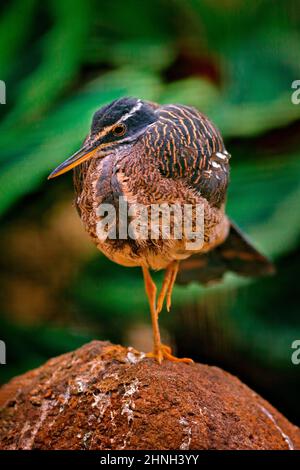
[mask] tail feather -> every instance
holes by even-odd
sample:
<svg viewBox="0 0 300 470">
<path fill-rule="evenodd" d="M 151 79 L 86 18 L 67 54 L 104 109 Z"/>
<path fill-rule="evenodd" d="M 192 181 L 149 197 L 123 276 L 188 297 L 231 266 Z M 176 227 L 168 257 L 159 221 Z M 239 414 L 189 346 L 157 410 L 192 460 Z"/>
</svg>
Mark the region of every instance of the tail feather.
<svg viewBox="0 0 300 470">
<path fill-rule="evenodd" d="M 220 245 L 210 252 L 203 254 L 197 254 L 192 256 L 188 259 L 181 262 L 180 269 L 177 279 L 178 284 L 187 284 L 193 281 L 197 281 L 203 284 L 206 284 L 220 281 L 226 272 L 231 271 L 243 276 L 250 277 L 254 277 L 272 274 L 275 272 L 274 266 L 270 260 L 259 252 L 235 224 L 231 223 L 229 234 L 225 241 Z"/>
</svg>

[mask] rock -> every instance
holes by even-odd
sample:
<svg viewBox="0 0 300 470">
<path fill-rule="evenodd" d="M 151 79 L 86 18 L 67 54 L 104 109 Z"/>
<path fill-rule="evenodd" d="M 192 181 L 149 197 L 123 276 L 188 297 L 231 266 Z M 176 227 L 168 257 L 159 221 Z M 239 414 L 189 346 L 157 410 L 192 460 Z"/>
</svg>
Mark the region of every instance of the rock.
<svg viewBox="0 0 300 470">
<path fill-rule="evenodd" d="M 94 341 L 73 352 L 52 359 L 39 368 L 14 379 L 0 390 L 1 424 L 0 449 L 144 449 L 182 449 L 300 449 L 300 430 L 294 426 L 267 402 L 234 377 L 218 368 L 199 364 L 172 363 L 165 360 L 161 366 L 151 359 L 145 359 L 142 353 L 105 342 Z"/>
</svg>

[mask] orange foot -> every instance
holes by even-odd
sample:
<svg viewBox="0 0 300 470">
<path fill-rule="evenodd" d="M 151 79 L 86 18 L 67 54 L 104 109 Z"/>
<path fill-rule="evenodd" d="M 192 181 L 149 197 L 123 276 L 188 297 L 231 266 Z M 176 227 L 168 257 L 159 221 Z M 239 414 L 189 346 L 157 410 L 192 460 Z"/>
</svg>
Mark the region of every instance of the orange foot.
<svg viewBox="0 0 300 470">
<path fill-rule="evenodd" d="M 146 354 L 146 357 L 152 358 L 156 359 L 161 365 L 162 360 L 165 359 L 174 362 L 193 363 L 193 360 L 189 358 L 178 358 L 172 355 L 170 347 L 166 345 L 160 344 L 160 346 L 154 351 Z"/>
</svg>

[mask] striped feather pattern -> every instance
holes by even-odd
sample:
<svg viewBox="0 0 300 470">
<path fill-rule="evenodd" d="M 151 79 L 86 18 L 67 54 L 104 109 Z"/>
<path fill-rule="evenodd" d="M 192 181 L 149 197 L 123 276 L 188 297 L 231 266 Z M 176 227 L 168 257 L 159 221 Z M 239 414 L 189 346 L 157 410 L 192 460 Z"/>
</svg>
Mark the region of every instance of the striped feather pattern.
<svg viewBox="0 0 300 470">
<path fill-rule="evenodd" d="M 187 106 L 171 104 L 157 108 L 158 119 L 147 131 L 143 137 L 146 149 L 151 154 L 156 156 L 161 174 L 167 178 L 184 178 L 189 186 L 195 189 L 215 207 L 220 207 L 224 202 L 229 179 L 229 155 L 225 148 L 220 134 L 216 127 L 202 114 L 195 109 Z"/>
</svg>

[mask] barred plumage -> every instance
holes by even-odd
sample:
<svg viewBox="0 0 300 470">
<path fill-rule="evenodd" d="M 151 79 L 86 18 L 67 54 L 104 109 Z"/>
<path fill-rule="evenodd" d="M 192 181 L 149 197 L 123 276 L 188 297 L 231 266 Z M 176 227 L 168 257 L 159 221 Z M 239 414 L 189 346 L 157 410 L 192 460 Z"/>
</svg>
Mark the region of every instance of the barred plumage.
<svg viewBox="0 0 300 470">
<path fill-rule="evenodd" d="M 192 108 L 176 105 L 166 105 L 157 109 L 158 119 L 146 132 L 143 138 L 147 151 L 156 155 L 161 174 L 167 178 L 183 178 L 188 185 L 196 189 L 198 193 L 206 198 L 213 206 L 220 207 L 225 200 L 229 177 L 229 155 L 224 146 L 220 133 L 204 115 Z M 218 158 L 218 154 L 222 154 L 225 158 Z"/>
</svg>

